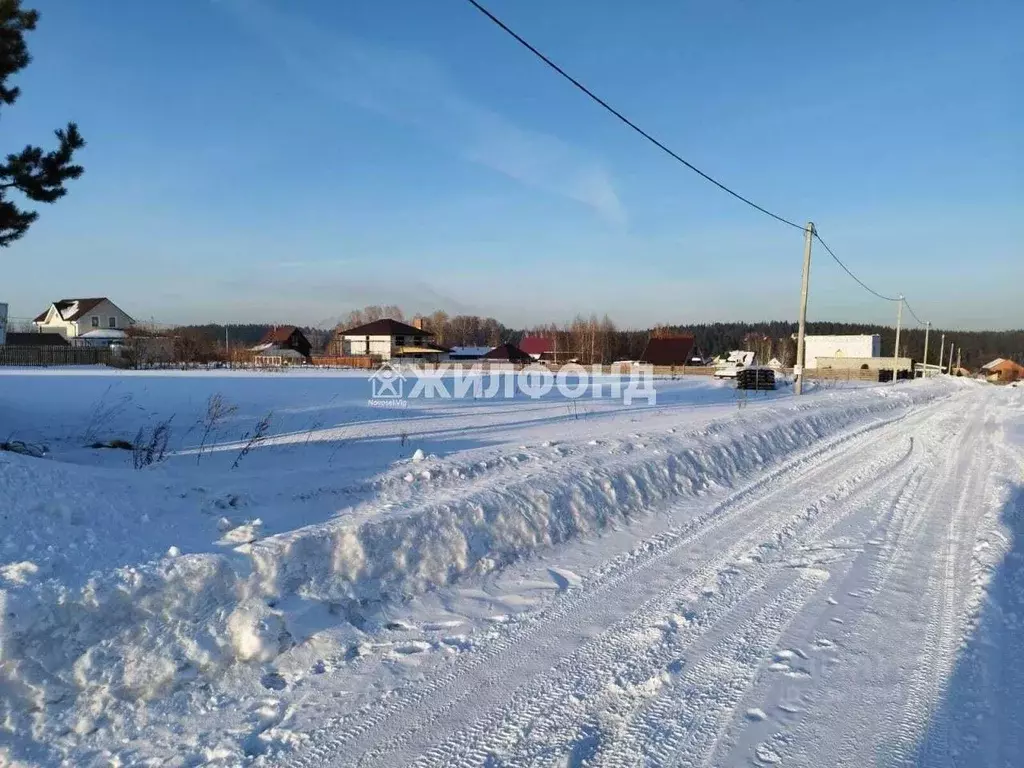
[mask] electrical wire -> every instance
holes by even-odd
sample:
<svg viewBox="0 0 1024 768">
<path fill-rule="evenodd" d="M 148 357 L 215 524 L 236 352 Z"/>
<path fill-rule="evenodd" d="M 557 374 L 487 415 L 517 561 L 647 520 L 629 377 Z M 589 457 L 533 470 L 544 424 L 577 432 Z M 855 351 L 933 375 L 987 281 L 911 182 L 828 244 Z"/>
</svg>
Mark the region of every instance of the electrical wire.
<svg viewBox="0 0 1024 768">
<path fill-rule="evenodd" d="M 784 224 L 803 231 L 805 227 L 781 216 L 755 203 L 751 200 L 735 191 L 689 162 L 648 133 L 570 74 L 512 29 L 476 0 L 467 0 L 471 5 L 562 77 L 615 117 L 644 138 L 690 170 L 735 198 L 764 214 Z"/>
<path fill-rule="evenodd" d="M 506 24 L 477 0 L 466 0 L 473 7 L 529 51 L 546 65 L 604 109 L 642 137 L 693 172 L 733 197 L 760 212 L 786 225 L 804 231 L 805 227 L 767 209 L 740 194 L 686 160 L 616 109 L 556 63 Z M 876 291 L 863 282 L 832 250 L 815 229 L 813 235 L 833 259 L 854 281 L 871 294 L 880 299 L 892 302 L 903 301 L 912 315 L 920 324 L 924 324 L 903 297 L 895 297 L 887 296 Z"/>
<path fill-rule="evenodd" d="M 929 325 L 924 320 L 923 322 L 910 305 L 904 297 L 903 302 L 907 309 L 917 322 L 922 325 Z"/>
<path fill-rule="evenodd" d="M 841 268 L 854 280 L 862 287 L 870 293 L 879 298 L 886 301 L 895 302 L 900 301 L 901 297 L 892 297 L 884 295 L 871 288 L 853 273 L 836 255 L 815 230 L 814 236 Z"/>
</svg>

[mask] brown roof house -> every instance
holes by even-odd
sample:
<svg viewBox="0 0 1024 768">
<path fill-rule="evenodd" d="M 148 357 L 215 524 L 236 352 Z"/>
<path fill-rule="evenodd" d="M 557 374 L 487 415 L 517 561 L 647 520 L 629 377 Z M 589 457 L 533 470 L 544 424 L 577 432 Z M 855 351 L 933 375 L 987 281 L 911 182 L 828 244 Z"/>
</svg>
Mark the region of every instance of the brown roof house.
<svg viewBox="0 0 1024 768">
<path fill-rule="evenodd" d="M 693 335 L 672 335 L 670 336 L 652 336 L 639 360 L 640 362 L 656 366 L 686 366 L 691 358 L 695 340 Z"/>
<path fill-rule="evenodd" d="M 394 359 L 439 361 L 448 359 L 448 349 L 433 342 L 433 332 L 393 319 L 385 318 L 337 332 L 331 343 L 332 354 L 343 357 L 371 356 L 386 361 Z"/>
<path fill-rule="evenodd" d="M 33 323 L 39 333 L 56 333 L 76 343 L 94 346 L 107 346 L 124 342 L 126 335 L 125 330 L 136 322 L 106 297 L 94 297 L 92 298 L 62 299 L 52 303 L 49 308 L 34 319 Z"/>
<path fill-rule="evenodd" d="M 291 325 L 273 327 L 266 333 L 259 344 L 251 348 L 258 359 L 275 360 L 278 364 L 286 362 L 300 363 L 309 361 L 312 345 L 305 335 L 298 327 Z"/>
</svg>

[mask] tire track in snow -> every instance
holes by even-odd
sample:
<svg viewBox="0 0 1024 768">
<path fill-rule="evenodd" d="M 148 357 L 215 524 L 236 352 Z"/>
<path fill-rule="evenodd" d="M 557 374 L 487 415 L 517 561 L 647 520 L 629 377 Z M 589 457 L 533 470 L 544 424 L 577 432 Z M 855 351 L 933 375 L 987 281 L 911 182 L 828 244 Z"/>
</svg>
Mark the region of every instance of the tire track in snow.
<svg viewBox="0 0 1024 768">
<path fill-rule="evenodd" d="M 914 495 L 922 483 L 928 468 L 928 456 L 917 456 L 906 477 L 897 476 L 895 496 L 886 503 L 890 510 L 873 525 L 865 538 L 869 541 L 876 538 L 875 532 L 882 528 L 887 532 L 886 544 L 873 559 L 873 566 L 867 580 L 879 583 L 876 571 L 885 569 L 893 564 L 884 553 L 891 552 L 897 559 L 900 549 L 906 545 L 908 530 L 912 528 L 917 519 L 913 505 Z M 785 709 L 788 719 L 797 716 L 799 712 L 810 709 L 819 690 L 812 686 L 820 685 L 820 680 L 787 678 L 783 681 L 761 675 L 744 695 L 745 702 L 736 708 L 767 710 L 772 702 L 781 708 L 783 700 L 771 693 L 781 687 L 785 690 L 785 703 L 799 698 L 800 709 Z M 722 723 L 713 745 L 700 766 L 727 765 L 732 763 L 722 762 L 736 746 L 736 739 L 729 740 L 728 735 L 742 733 L 752 725 L 745 719 L 738 721 L 734 715 L 731 720 Z M 805 606 L 805 611 L 811 614 L 809 624 L 798 631 L 800 640 L 794 638 L 792 647 L 811 647 L 812 653 L 820 653 L 822 649 L 816 646 L 814 640 L 822 635 L 821 624 L 825 622 L 835 601 L 830 597 L 827 605 Z M 836 584 L 830 590 L 834 593 L 846 592 L 856 561 L 849 561 L 841 574 L 832 580 Z M 878 497 L 872 497 L 863 505 L 864 511 L 870 514 L 870 506 Z M 794 688 L 801 689 L 799 697 L 793 695 Z M 806 661 L 810 658 L 804 652 L 800 657 Z M 920 440 L 914 444 L 920 452 Z M 868 594 L 872 591 L 864 589 L 861 593 Z M 847 764 L 840 760 L 835 764 Z"/>
<path fill-rule="evenodd" d="M 943 609 L 939 586 L 939 571 L 946 573 L 941 554 L 949 544 L 952 521 L 970 509 L 957 502 L 973 492 L 958 485 L 966 469 L 970 483 L 985 476 L 984 448 L 977 445 L 979 413 L 968 401 L 947 409 L 916 434 L 917 443 L 925 449 L 920 472 L 908 478 L 902 497 L 897 500 L 884 545 L 872 560 L 866 575 L 856 579 L 870 588 L 857 588 L 853 598 L 869 597 L 865 605 L 832 604 L 807 631 L 806 639 L 838 633 L 822 652 L 832 658 L 819 681 L 809 685 L 801 697 L 801 715 L 784 728 L 790 749 L 786 764 L 817 766 L 824 755 L 832 765 L 861 765 L 871 749 L 881 749 L 876 758 L 880 765 L 915 764 L 913 751 L 952 664 L 958 634 L 954 618 L 943 621 L 936 617 L 956 615 L 960 602 L 947 600 L 951 607 Z M 924 605 L 925 634 L 907 619 Z M 830 631 L 824 629 L 837 609 L 844 620 Z M 904 657 L 922 664 L 908 670 Z M 861 664 L 849 666 L 842 661 L 860 658 Z M 950 634 L 941 640 L 938 633 L 948 626 Z M 961 540 L 973 552 L 973 538 Z M 927 648 L 918 659 L 914 651 L 923 645 Z M 942 648 L 946 648 L 946 661 L 937 660 Z M 856 697 L 836 693 L 845 691 L 859 691 Z M 824 698 L 823 706 L 809 706 Z M 961 539 L 956 528 L 952 540 Z"/>
<path fill-rule="evenodd" d="M 916 765 L 917 751 L 922 736 L 943 743 L 944 735 L 934 735 L 929 725 L 947 678 L 952 669 L 959 637 L 957 614 L 958 566 L 962 558 L 960 536 L 972 500 L 977 499 L 978 481 L 983 481 L 988 462 L 979 460 L 990 452 L 980 441 L 984 420 L 980 403 L 967 418 L 964 434 L 960 439 L 949 438 L 950 449 L 941 471 L 934 474 L 935 481 L 921 509 L 931 514 L 922 532 L 923 539 L 919 549 L 933 539 L 938 555 L 930 566 L 926 589 L 927 598 L 926 625 L 917 667 L 911 676 L 906 697 L 893 732 L 892 760 L 895 765 Z M 953 508 L 945 515 L 935 514 L 941 510 L 949 510 L 949 506 L 941 502 L 946 499 L 956 499 Z"/>
<path fill-rule="evenodd" d="M 887 510 L 879 516 L 865 510 L 872 519 L 870 527 L 857 529 L 854 537 L 882 546 L 875 552 L 866 547 L 836 578 L 833 593 L 854 599 L 837 602 L 830 596 L 827 604 L 808 605 L 793 637 L 787 640 L 793 648 L 808 647 L 818 672 L 811 677 L 773 682 L 761 680 L 751 688 L 745 705 L 774 713 L 763 724 L 732 722 L 721 732 L 719 743 L 705 761 L 710 765 L 734 765 L 754 758 L 749 751 L 760 738 L 771 736 L 767 744 L 788 765 L 863 765 L 872 742 L 894 730 L 881 722 L 898 719 L 899 707 L 882 698 L 872 707 L 873 690 L 892 691 L 889 674 L 880 679 L 873 668 L 842 663 L 852 656 L 867 663 L 901 653 L 901 649 L 913 648 L 919 638 L 912 633 L 908 641 L 886 642 L 883 651 L 877 643 L 888 639 L 887 626 L 906 627 L 899 618 L 907 612 L 898 608 L 880 612 L 878 608 L 924 596 L 922 589 L 914 592 L 893 585 L 893 593 L 887 589 L 894 576 L 915 573 L 914 562 L 922 557 L 930 564 L 935 549 L 926 548 L 928 526 L 944 509 L 936 505 L 955 460 L 956 446 L 971 414 L 958 407 L 931 419 L 920 420 L 913 434 L 916 454 L 901 482 L 884 504 Z M 878 530 L 884 531 L 884 540 L 879 541 Z"/>
<path fill-rule="evenodd" d="M 669 758 L 676 760 L 672 764 L 689 765 L 704 764 L 712 757 L 718 742 L 729 726 L 739 704 L 748 694 L 748 690 L 756 681 L 763 659 L 758 659 L 758 663 L 747 675 L 736 677 L 744 683 L 723 686 L 722 690 L 728 694 L 728 706 L 710 706 L 696 718 L 687 716 L 687 702 L 670 695 L 660 696 L 643 709 L 630 723 L 625 735 L 607 758 L 607 765 L 631 765 L 633 755 L 644 754 L 647 760 L 666 765 Z M 870 509 L 890 494 L 894 486 L 905 487 L 902 470 L 914 450 L 911 445 L 911 451 L 905 452 L 897 462 L 887 467 L 883 473 L 871 473 L 857 491 L 838 501 L 838 508 L 798 533 L 794 538 L 802 542 L 812 542 L 826 536 L 851 515 Z M 667 728 L 670 734 L 670 746 L 665 746 L 662 734 Z M 791 573 L 801 574 L 803 568 L 786 568 Z M 783 579 L 793 580 L 796 576 L 783 573 Z M 652 743 L 655 739 L 657 748 L 652 755 Z M 803 609 L 803 603 L 795 608 Z"/>
<path fill-rule="evenodd" d="M 952 490 L 964 471 L 970 473 L 960 488 L 956 506 L 947 526 L 941 565 L 937 620 L 931 622 L 937 629 L 936 652 L 929 655 L 930 667 L 925 691 L 927 711 L 924 736 L 911 762 L 915 764 L 920 757 L 930 765 L 948 764 L 955 759 L 950 752 L 948 710 L 938 706 L 954 666 L 958 648 L 963 638 L 965 623 L 959 610 L 970 587 L 970 573 L 979 515 L 973 513 L 976 505 L 984 498 L 993 451 L 990 440 L 979 446 L 991 426 L 979 407 L 976 411 L 976 420 L 972 422 L 972 438 L 961 455 L 976 459 L 947 483 Z"/>
</svg>

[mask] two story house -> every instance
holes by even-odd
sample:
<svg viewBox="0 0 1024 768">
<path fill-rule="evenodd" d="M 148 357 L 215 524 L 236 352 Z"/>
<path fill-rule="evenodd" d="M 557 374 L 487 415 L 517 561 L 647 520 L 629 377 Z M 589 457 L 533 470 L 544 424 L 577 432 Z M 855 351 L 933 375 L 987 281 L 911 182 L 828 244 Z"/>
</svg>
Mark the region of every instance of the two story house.
<svg viewBox="0 0 1024 768">
<path fill-rule="evenodd" d="M 125 339 L 125 329 L 134 324 L 134 320 L 106 297 L 91 298 L 62 299 L 51 304 L 49 308 L 34 319 L 33 323 L 37 331 L 43 333 L 57 333 L 69 340 L 78 339 L 79 343 L 105 345 Z"/>
<path fill-rule="evenodd" d="M 372 356 L 384 361 L 397 359 L 434 361 L 447 359 L 449 350 L 432 342 L 434 333 L 393 319 L 385 318 L 355 327 L 339 331 L 332 343 L 333 353 L 342 356 Z"/>
</svg>

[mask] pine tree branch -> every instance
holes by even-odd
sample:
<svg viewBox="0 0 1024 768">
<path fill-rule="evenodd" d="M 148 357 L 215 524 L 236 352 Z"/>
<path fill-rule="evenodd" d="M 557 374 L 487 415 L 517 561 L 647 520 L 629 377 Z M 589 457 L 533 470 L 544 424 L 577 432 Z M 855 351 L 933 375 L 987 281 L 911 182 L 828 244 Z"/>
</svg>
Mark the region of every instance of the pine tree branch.
<svg viewBox="0 0 1024 768">
<path fill-rule="evenodd" d="M 5 199 L 8 191 L 14 189 L 31 201 L 51 204 L 67 194 L 66 182 L 80 177 L 84 171 L 83 167 L 72 162 L 75 152 L 86 145 L 75 123 L 69 123 L 66 128 L 54 131 L 59 143 L 56 149 L 46 153 L 39 147 L 27 146 L 20 153 L 7 155 L 6 163 L 0 165 L 0 243 L 0 247 L 6 246 L 24 235 L 28 228 L 37 218 L 37 213 L 21 210 L 13 203 Z"/>
<path fill-rule="evenodd" d="M 20 95 L 20 89 L 16 86 L 8 87 L 6 83 L 8 78 L 26 67 L 32 61 L 24 39 L 24 33 L 35 29 L 39 16 L 36 10 L 22 10 L 20 0 L 0 0 L 0 103 L 8 105 L 13 104 Z"/>
</svg>

